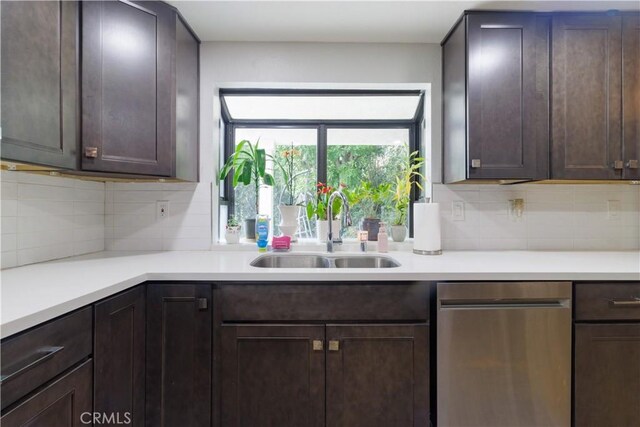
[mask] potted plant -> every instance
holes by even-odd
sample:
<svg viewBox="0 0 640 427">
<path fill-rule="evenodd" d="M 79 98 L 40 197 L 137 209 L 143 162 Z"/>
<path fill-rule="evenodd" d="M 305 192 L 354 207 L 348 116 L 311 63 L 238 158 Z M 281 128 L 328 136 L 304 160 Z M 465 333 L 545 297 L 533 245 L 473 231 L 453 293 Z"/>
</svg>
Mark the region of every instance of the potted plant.
<svg viewBox="0 0 640 427">
<path fill-rule="evenodd" d="M 389 200 L 392 186 L 388 183 L 383 183 L 376 186 L 369 182 L 363 182 L 360 187 L 356 192 L 354 196 L 354 201 L 360 205 L 364 213 L 364 217 L 361 224 L 361 229 L 368 232 L 368 241 L 377 241 L 381 218 L 380 217 L 382 208 Z"/>
<path fill-rule="evenodd" d="M 255 191 L 255 213 L 254 218 L 245 218 L 245 225 L 246 239 L 255 240 L 255 218 L 259 212 L 259 192 L 261 184 L 271 186 L 275 183 L 272 175 L 266 172 L 266 162 L 267 156 L 265 150 L 259 148 L 259 140 L 254 144 L 247 140 L 242 140 L 236 147 L 235 152 L 228 158 L 219 175 L 219 181 L 224 180 L 233 169 L 233 174 L 232 185 L 235 187 L 240 184 L 247 186 L 253 184 Z"/>
<path fill-rule="evenodd" d="M 235 244 L 239 243 L 240 236 L 241 226 L 235 216 L 231 215 L 227 221 L 225 229 L 225 239 L 228 244 Z"/>
<path fill-rule="evenodd" d="M 282 172 L 284 183 L 284 187 L 280 197 L 279 211 L 280 211 L 281 220 L 279 227 L 282 234 L 291 237 L 292 241 L 295 241 L 298 227 L 298 220 L 300 207 L 297 203 L 298 193 L 297 195 L 295 179 L 297 175 L 294 170 L 295 158 L 300 156 L 300 151 L 295 148 L 292 142 L 291 147 L 279 153 L 279 157 L 274 158 L 276 164 Z"/>
<path fill-rule="evenodd" d="M 395 190 L 393 196 L 393 216 L 391 228 L 391 233 L 392 239 L 396 242 L 401 242 L 405 240 L 407 233 L 407 226 L 406 226 L 408 211 L 410 204 L 411 190 L 414 185 L 421 190 L 424 189 L 417 178 L 426 179 L 420 172 L 420 170 L 424 163 L 424 159 L 418 156 L 418 150 L 409 154 L 408 160 L 395 178 Z"/>
<path fill-rule="evenodd" d="M 329 186 L 320 182 L 317 185 L 317 191 L 316 198 L 308 203 L 307 202 L 306 209 L 307 217 L 311 220 L 314 216 L 317 221 L 317 238 L 321 241 L 326 241 L 328 233 L 328 222 L 327 213 L 328 202 L 331 195 L 335 191 L 334 187 Z M 333 201 L 332 208 L 332 228 L 334 232 L 339 234 L 341 226 L 340 221 L 338 218 L 342 204 L 341 199 L 337 198 Z M 340 188 L 345 188 L 342 184 Z"/>
</svg>

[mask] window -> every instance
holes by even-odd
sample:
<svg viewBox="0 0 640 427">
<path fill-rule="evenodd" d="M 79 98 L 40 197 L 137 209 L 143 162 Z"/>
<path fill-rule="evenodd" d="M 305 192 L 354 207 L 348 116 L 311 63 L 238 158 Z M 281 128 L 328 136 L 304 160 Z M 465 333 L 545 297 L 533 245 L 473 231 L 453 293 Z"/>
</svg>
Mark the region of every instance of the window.
<svg viewBox="0 0 640 427">
<path fill-rule="evenodd" d="M 402 162 L 406 161 L 408 154 L 419 148 L 420 126 L 422 115 L 423 93 L 419 91 L 370 91 L 366 92 L 314 91 L 309 92 L 276 90 L 270 91 L 221 90 L 225 140 L 223 161 L 231 155 L 240 141 L 259 142 L 260 148 L 265 148 L 268 158 L 266 170 L 275 177 L 275 186 L 261 186 L 258 194 L 260 214 L 269 215 L 275 235 L 279 234 L 280 213 L 277 207 L 281 202 L 293 202 L 303 205 L 315 199 L 316 183 L 322 182 L 334 187 L 345 186 L 350 190 L 356 190 L 365 180 L 373 186 L 393 182 Z M 255 216 L 255 187 L 239 185 L 234 189 L 228 179 L 220 191 L 220 217 L 221 231 L 228 214 L 234 214 L 239 221 Z M 274 161 L 282 161 L 288 153 L 293 153 L 294 196 L 286 191 L 283 177 Z M 308 220 L 303 207 L 298 219 L 298 233 L 300 238 L 316 237 L 315 220 Z M 354 237 L 360 221 L 367 215 L 367 205 L 357 204 L 351 208 L 354 227 L 348 229 L 344 237 Z M 390 222 L 392 213 L 390 207 L 379 209 L 378 215 L 383 221 Z M 410 236 L 412 233 L 412 222 L 410 218 Z"/>
<path fill-rule="evenodd" d="M 396 174 L 409 154 L 409 129 L 405 128 L 393 129 L 362 128 L 358 129 L 348 128 L 340 128 L 336 129 L 328 128 L 327 133 L 327 182 L 333 185 L 337 184 L 348 188 L 355 189 L 363 182 L 369 182 L 375 188 L 382 184 L 394 182 Z M 367 207 L 357 203 L 351 211 L 353 224 L 359 224 L 367 215 Z M 386 223 L 390 224 L 393 212 L 388 208 L 384 206 L 375 214 Z M 346 232 L 347 237 L 356 237 L 355 228 L 353 227 Z"/>
</svg>

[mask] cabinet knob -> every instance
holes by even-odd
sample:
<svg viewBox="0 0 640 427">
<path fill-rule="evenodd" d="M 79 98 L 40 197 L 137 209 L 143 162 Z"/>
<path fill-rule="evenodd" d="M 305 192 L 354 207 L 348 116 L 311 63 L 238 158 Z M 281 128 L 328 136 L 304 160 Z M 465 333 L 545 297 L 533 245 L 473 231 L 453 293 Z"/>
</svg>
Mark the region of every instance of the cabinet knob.
<svg viewBox="0 0 640 427">
<path fill-rule="evenodd" d="M 207 310 L 208 306 L 208 302 L 207 298 L 198 298 L 198 303 L 197 301 L 198 307 L 198 309 L 202 311 Z"/>
<path fill-rule="evenodd" d="M 481 160 L 479 159 L 472 159 L 471 162 L 471 167 L 474 168 L 480 168 L 481 166 Z"/>
<path fill-rule="evenodd" d="M 639 161 L 636 159 L 632 160 L 630 160 L 626 163 L 626 167 L 630 169 L 638 169 L 639 165 Z"/>
<path fill-rule="evenodd" d="M 312 345 L 313 351 L 323 351 L 323 341 L 321 340 L 313 340 Z"/>
<path fill-rule="evenodd" d="M 622 160 L 615 160 L 613 163 L 613 169 L 617 170 L 621 170 L 624 168 L 624 164 Z"/>
<path fill-rule="evenodd" d="M 337 340 L 330 340 L 329 343 L 329 349 L 327 349 L 331 352 L 335 352 L 339 351 L 339 341 Z"/>
<path fill-rule="evenodd" d="M 97 158 L 98 154 L 98 148 L 96 147 L 85 147 L 85 152 L 84 150 L 85 157 L 90 158 Z"/>
</svg>

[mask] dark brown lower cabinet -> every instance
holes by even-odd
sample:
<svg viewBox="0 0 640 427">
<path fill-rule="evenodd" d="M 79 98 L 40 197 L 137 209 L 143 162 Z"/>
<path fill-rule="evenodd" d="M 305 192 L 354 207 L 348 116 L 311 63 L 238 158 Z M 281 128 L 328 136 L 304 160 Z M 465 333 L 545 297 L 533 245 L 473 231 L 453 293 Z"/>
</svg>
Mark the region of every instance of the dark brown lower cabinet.
<svg viewBox="0 0 640 427">
<path fill-rule="evenodd" d="M 325 383 L 324 325 L 224 325 L 222 329 L 222 375 L 221 379 L 222 393 L 222 426 L 229 427 L 323 427 L 325 423 L 324 415 Z"/>
<path fill-rule="evenodd" d="M 27 426 L 34 427 L 71 427 L 92 424 L 92 361 L 88 360 L 53 382 L 36 392 L 3 415 L 0 422 L 3 427 Z"/>
<path fill-rule="evenodd" d="M 222 393 L 222 427 L 339 427 L 420 427 L 429 425 L 429 350 L 428 325 L 269 325 L 232 325 L 222 325 Z"/>
<path fill-rule="evenodd" d="M 428 325 L 328 325 L 326 330 L 327 344 L 327 358 L 326 369 L 327 395 L 326 426 L 331 427 L 410 427 L 429 426 L 429 377 L 428 373 L 429 361 Z"/>
<path fill-rule="evenodd" d="M 637 426 L 640 421 L 640 324 L 622 323 L 618 324 L 575 324 L 575 400 L 574 419 L 576 427 L 600 427 L 604 426 L 627 427 Z"/>
<path fill-rule="evenodd" d="M 167 427 L 174 426 L 210 426 L 212 417 L 211 399 L 212 383 L 212 288 L 210 284 L 152 284 L 147 286 L 147 343 L 146 366 L 146 425 Z"/>
<path fill-rule="evenodd" d="M 145 418 L 145 299 L 145 286 L 143 285 L 106 300 L 95 305 L 94 342 L 94 409 L 97 413 L 117 416 L 121 420 L 128 419 L 133 426 L 143 426 Z"/>
</svg>

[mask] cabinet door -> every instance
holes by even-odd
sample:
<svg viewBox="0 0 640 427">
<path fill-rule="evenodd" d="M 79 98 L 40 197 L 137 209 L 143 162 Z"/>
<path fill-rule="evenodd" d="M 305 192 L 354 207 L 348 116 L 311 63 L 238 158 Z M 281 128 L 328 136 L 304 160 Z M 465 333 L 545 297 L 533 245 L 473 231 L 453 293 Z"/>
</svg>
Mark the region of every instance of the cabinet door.
<svg viewBox="0 0 640 427">
<path fill-rule="evenodd" d="M 198 181 L 199 171 L 199 59 L 199 42 L 179 16 L 176 16 L 176 152 L 175 165 L 177 178 L 189 181 Z"/>
<path fill-rule="evenodd" d="M 468 15 L 468 153 L 469 178 L 494 179 L 525 179 L 546 178 L 546 170 L 540 177 L 537 171 L 538 162 L 546 163 L 543 158 L 538 159 L 538 153 L 545 154 L 548 137 L 546 118 L 547 107 L 537 101 L 536 73 L 537 69 L 536 16 L 532 13 L 483 13 Z M 543 114 L 537 113 L 541 108 Z M 543 92 L 549 89 L 542 87 Z"/>
<path fill-rule="evenodd" d="M 374 325 L 352 326 L 328 325 L 326 333 L 327 339 L 327 409 L 327 427 L 389 427 L 416 427 L 429 425 L 429 338 L 427 325 Z"/>
<path fill-rule="evenodd" d="M 133 289 L 95 305 L 94 340 L 94 404 L 95 412 L 111 414 L 111 413 L 128 414 L 132 424 L 136 426 L 144 426 L 145 397 L 145 286 L 139 286 Z"/>
<path fill-rule="evenodd" d="M 74 1 L 38 1 L 34 2 L 2 1 L 1 6 L 1 62 L 2 66 L 1 93 L 2 127 L 2 158 L 63 168 L 76 168 L 78 110 L 78 86 L 77 39 L 78 3 Z"/>
<path fill-rule="evenodd" d="M 552 30 L 552 100 L 552 179 L 617 179 L 622 177 L 621 114 L 621 63 L 621 17 L 604 14 L 564 14 L 554 16 Z"/>
<path fill-rule="evenodd" d="M 623 139 L 625 168 L 624 179 L 640 179 L 640 58 L 640 13 L 630 12 L 623 14 L 622 46 L 623 52 L 623 75 L 622 79 L 623 113 Z"/>
<path fill-rule="evenodd" d="M 211 422 L 212 354 L 212 332 L 211 285 L 205 284 L 192 285 L 186 284 L 149 284 L 147 288 L 147 305 L 146 410 L 146 424 L 153 426 L 209 426 Z"/>
<path fill-rule="evenodd" d="M 224 325 L 222 329 L 221 353 L 222 357 L 222 425 L 226 427 L 324 427 L 325 378 L 324 326 L 274 325 Z"/>
<path fill-rule="evenodd" d="M 82 136 L 83 140 L 82 169 L 92 171 L 169 176 L 172 171 L 172 151 L 175 140 L 173 117 L 173 79 L 172 62 L 175 51 L 175 14 L 167 5 L 157 2 L 96 1 L 83 3 L 82 8 L 82 121 Z"/>
<path fill-rule="evenodd" d="M 28 397 L 1 417 L 0 421 L 3 427 L 29 426 L 34 427 L 72 427 L 91 424 L 92 420 L 92 362 L 89 360 Z M 119 420 L 126 421 L 123 415 Z"/>
<path fill-rule="evenodd" d="M 594 427 L 607 426 L 626 427 L 637 426 L 640 419 L 640 324 L 577 324 L 575 328 L 575 399 L 574 418 L 576 427 Z"/>
</svg>

